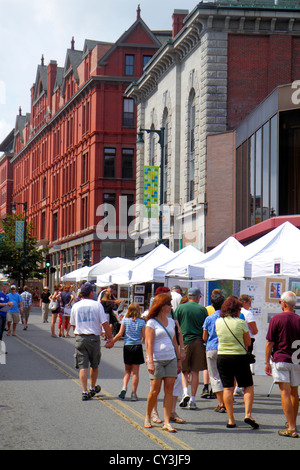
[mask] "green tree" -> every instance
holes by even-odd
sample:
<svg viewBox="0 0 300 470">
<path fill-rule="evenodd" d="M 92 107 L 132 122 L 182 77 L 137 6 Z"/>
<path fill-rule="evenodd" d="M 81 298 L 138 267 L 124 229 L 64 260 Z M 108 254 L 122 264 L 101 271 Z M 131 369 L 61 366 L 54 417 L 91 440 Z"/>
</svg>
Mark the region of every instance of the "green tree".
<svg viewBox="0 0 300 470">
<path fill-rule="evenodd" d="M 11 280 L 17 281 L 20 284 L 23 279 L 35 278 L 42 279 L 44 275 L 42 266 L 47 249 L 38 247 L 37 244 L 36 238 L 32 236 L 32 223 L 28 224 L 26 228 L 26 236 L 25 265 L 24 262 L 24 247 L 23 242 L 20 246 L 16 244 L 15 233 L 16 221 L 24 221 L 24 217 L 21 213 L 17 215 L 7 215 L 6 219 L 2 221 L 2 231 L 0 239 L 0 270 Z"/>
</svg>

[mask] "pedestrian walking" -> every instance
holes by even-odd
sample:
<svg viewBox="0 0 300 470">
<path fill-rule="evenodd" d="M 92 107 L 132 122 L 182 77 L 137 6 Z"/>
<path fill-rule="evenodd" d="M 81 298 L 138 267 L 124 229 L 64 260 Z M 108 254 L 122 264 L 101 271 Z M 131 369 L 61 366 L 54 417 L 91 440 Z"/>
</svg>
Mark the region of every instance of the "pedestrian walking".
<svg viewBox="0 0 300 470">
<path fill-rule="evenodd" d="M 55 328 L 56 321 L 60 311 L 60 294 L 59 285 L 54 285 L 54 289 L 53 292 L 49 298 L 50 300 L 49 308 L 52 314 L 51 325 L 51 335 L 52 337 L 56 337 Z"/>
<path fill-rule="evenodd" d="M 203 324 L 207 316 L 207 310 L 199 304 L 201 296 L 201 291 L 197 288 L 190 288 L 188 292 L 188 302 L 180 304 L 175 311 L 175 319 L 177 319 L 182 332 L 186 356 L 182 364 L 182 375 L 183 395 L 179 405 L 181 407 L 188 407 L 193 410 L 197 408 L 195 399 L 199 383 L 199 372 L 207 370 L 207 366 L 205 346 L 203 340 Z M 188 391 L 189 375 L 191 375 L 191 397 Z"/>
<path fill-rule="evenodd" d="M 17 293 L 17 289 L 15 285 L 11 285 L 11 291 L 8 295 L 9 301 L 13 303 L 13 305 L 11 309 L 7 312 L 7 336 L 10 336 L 11 332 L 11 323 L 12 325 L 12 336 L 15 336 L 16 329 L 17 325 L 20 321 L 20 313 L 23 313 L 22 300 L 22 299 L 19 293 Z"/>
<path fill-rule="evenodd" d="M 142 344 L 145 338 L 145 320 L 141 318 L 141 310 L 140 305 L 136 303 L 133 303 L 129 305 L 126 315 L 122 320 L 119 332 L 113 339 L 114 343 L 124 336 L 123 358 L 125 366 L 125 372 L 123 378 L 123 386 L 118 398 L 124 399 L 126 394 L 128 385 L 131 376 L 132 374 L 132 386 L 131 401 L 135 401 L 138 400 L 137 394 L 137 390 L 139 382 L 139 373 L 140 365 L 145 362 L 143 353 Z"/>
<path fill-rule="evenodd" d="M 72 307 L 72 303 L 75 299 L 70 290 L 70 285 L 65 285 L 60 295 L 60 311 L 59 332 L 59 336 L 61 337 L 65 337 L 65 331 L 67 337 L 69 336 L 70 324 L 70 315 Z"/>
<path fill-rule="evenodd" d="M 23 309 L 23 313 L 21 314 L 21 318 L 23 325 L 23 330 L 27 330 L 29 316 L 31 311 L 32 311 L 32 294 L 28 291 L 28 286 L 24 286 L 24 290 L 21 294 Z"/>
<path fill-rule="evenodd" d="M 51 295 L 48 287 L 46 286 L 45 286 L 41 295 L 40 302 L 40 306 L 42 310 L 42 319 L 43 323 L 47 323 L 48 321 L 48 316 L 50 300 L 50 295 Z"/>
<path fill-rule="evenodd" d="M 278 314 L 271 318 L 266 338 L 267 339 L 265 357 L 265 372 L 269 375 L 273 375 L 273 381 L 279 385 L 282 407 L 287 421 L 285 429 L 279 431 L 279 435 L 286 437 L 297 438 L 296 423 L 299 405 L 299 398 L 298 387 L 300 383 L 299 345 L 300 333 L 300 318 L 295 312 L 295 307 L 297 300 L 296 295 L 292 292 L 284 292 L 281 297 L 280 301 L 282 313 Z"/>
<path fill-rule="evenodd" d="M 82 400 L 85 401 L 90 399 L 102 389 L 96 383 L 98 376 L 98 370 L 101 358 L 101 345 L 100 341 L 101 327 L 103 326 L 108 339 L 105 345 L 106 349 L 114 346 L 112 335 L 101 304 L 94 300 L 94 290 L 93 285 L 87 282 L 81 288 L 81 300 L 73 305 L 70 318 L 70 324 L 74 327 L 75 341 L 75 366 L 79 371 L 79 377 L 82 389 Z M 90 365 L 90 378 L 91 386 L 88 391 L 88 371 Z"/>
<path fill-rule="evenodd" d="M 2 344 L 2 340 L 7 318 L 7 312 L 13 305 L 13 304 L 9 299 L 8 295 L 9 289 L 9 285 L 5 283 L 5 284 L 2 285 L 2 289 L 0 292 L 0 340 L 1 344 L 0 347 Z M 2 351 L 2 348 L 0 348 L 0 351 Z"/>
<path fill-rule="evenodd" d="M 148 369 L 151 383 L 151 388 L 147 400 L 147 407 L 144 425 L 147 428 L 151 428 L 151 413 L 161 389 L 162 382 L 164 382 L 164 423 L 162 429 L 171 432 L 177 432 L 170 423 L 173 401 L 173 391 L 174 385 L 177 375 L 181 370 L 181 361 L 177 343 L 175 337 L 175 321 L 169 317 L 172 306 L 170 293 L 156 295 L 147 317 L 145 341 L 146 348 Z"/>
<path fill-rule="evenodd" d="M 233 410 L 233 397 L 235 378 L 239 387 L 244 387 L 245 418 L 244 422 L 252 426 L 253 429 L 258 429 L 259 425 L 252 417 L 251 413 L 253 404 L 254 394 L 253 380 L 247 353 L 247 349 L 251 344 L 251 339 L 246 321 L 239 318 L 240 313 L 242 306 L 241 302 L 234 296 L 231 296 L 226 299 L 221 308 L 220 318 L 216 320 L 215 326 L 218 339 L 218 350 L 217 365 L 224 389 L 223 394 L 224 403 L 228 417 L 227 428 L 235 428 L 236 426 Z"/>
<path fill-rule="evenodd" d="M 225 300 L 224 294 L 215 292 L 211 297 L 211 305 L 213 308 L 214 312 L 207 317 L 203 325 L 203 340 L 206 344 L 206 354 L 209 374 L 212 391 L 216 396 L 218 400 L 218 405 L 214 411 L 223 413 L 226 411 L 223 398 L 223 387 L 217 366 L 218 344 L 218 337 L 216 333 L 215 324 L 221 313 L 220 309 Z"/>
</svg>

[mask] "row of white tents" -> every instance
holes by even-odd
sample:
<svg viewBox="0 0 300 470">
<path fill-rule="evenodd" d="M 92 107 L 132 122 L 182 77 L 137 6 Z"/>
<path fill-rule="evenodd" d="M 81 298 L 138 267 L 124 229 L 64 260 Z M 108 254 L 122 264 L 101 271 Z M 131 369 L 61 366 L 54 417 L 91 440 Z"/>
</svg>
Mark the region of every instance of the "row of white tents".
<svg viewBox="0 0 300 470">
<path fill-rule="evenodd" d="M 277 266 L 277 273 L 283 276 L 291 276 L 296 277 L 300 276 L 300 230 L 289 222 L 285 222 L 259 239 L 245 247 L 233 237 L 230 237 L 212 250 L 205 254 L 192 246 L 188 246 L 175 253 L 170 250 L 164 245 L 160 245 L 144 256 L 133 261 L 121 258 L 111 258 L 107 257 L 92 267 L 84 267 L 67 274 L 61 278 L 63 282 L 73 281 L 94 280 L 99 287 L 115 284 L 128 286 L 150 282 L 165 282 L 170 278 L 191 282 L 202 280 L 241 280 L 246 278 L 269 277 L 275 275 L 274 266 Z"/>
</svg>

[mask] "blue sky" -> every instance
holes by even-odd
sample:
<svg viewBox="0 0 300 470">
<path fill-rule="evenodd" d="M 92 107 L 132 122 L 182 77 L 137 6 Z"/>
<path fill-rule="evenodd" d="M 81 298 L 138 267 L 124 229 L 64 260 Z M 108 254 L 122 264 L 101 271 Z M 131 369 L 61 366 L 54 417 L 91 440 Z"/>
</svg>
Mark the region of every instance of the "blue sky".
<svg viewBox="0 0 300 470">
<path fill-rule="evenodd" d="M 0 0 L 0 12 L 1 16 L 0 33 L 0 144 L 14 126 L 20 105 L 23 113 L 30 112 L 30 89 L 35 80 L 37 67 L 41 62 L 42 53 L 46 65 L 52 60 L 56 60 L 59 67 L 64 65 L 66 51 L 70 46 L 72 35 L 75 39 L 75 48 L 81 50 L 85 39 L 89 39 L 114 42 L 136 21 L 136 11 L 139 2 L 141 9 L 141 17 L 152 30 L 165 30 L 172 29 L 172 16 L 174 9 L 185 9 L 191 11 L 198 5 L 198 0 L 111 0 L 107 2 L 102 0 L 91 0 L 84 2 L 77 0 Z"/>
</svg>

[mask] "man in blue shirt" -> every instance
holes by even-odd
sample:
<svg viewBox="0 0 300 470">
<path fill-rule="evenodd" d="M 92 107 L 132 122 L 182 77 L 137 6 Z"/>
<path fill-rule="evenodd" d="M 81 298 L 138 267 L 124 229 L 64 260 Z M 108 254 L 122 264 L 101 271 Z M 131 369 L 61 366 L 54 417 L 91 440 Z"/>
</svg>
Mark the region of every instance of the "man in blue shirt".
<svg viewBox="0 0 300 470">
<path fill-rule="evenodd" d="M 9 301 L 13 303 L 13 304 L 12 308 L 8 311 L 7 320 L 7 329 L 8 327 L 7 335 L 10 336 L 11 331 L 10 327 L 12 322 L 13 323 L 13 327 L 12 336 L 15 336 L 16 327 L 17 325 L 20 321 L 20 310 L 22 314 L 23 312 L 22 303 L 22 299 L 20 295 L 16 291 L 16 286 L 12 284 L 11 289 L 11 293 L 8 294 Z"/>
<path fill-rule="evenodd" d="M 8 292 L 9 288 L 8 284 L 3 284 L 2 289 L 2 291 L 0 291 L 0 341 L 2 341 L 3 333 L 5 328 L 6 322 L 7 312 L 9 308 L 13 306 L 12 302 L 9 301 Z"/>
<path fill-rule="evenodd" d="M 211 303 L 215 310 L 215 312 L 206 318 L 203 327 L 203 340 L 206 344 L 206 352 L 208 369 L 212 390 L 217 397 L 219 404 L 215 409 L 216 413 L 217 412 L 225 413 L 225 409 L 223 399 L 223 386 L 219 374 L 217 366 L 217 359 L 218 339 L 215 328 L 215 323 L 218 318 L 220 318 L 220 310 L 225 298 L 222 293 L 216 293 L 211 296 Z"/>
</svg>

